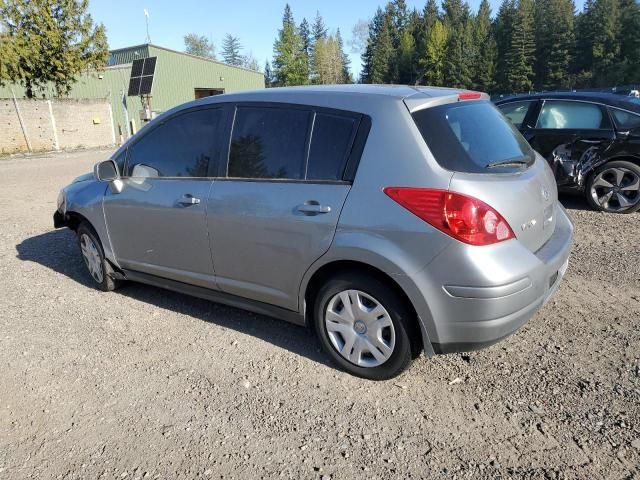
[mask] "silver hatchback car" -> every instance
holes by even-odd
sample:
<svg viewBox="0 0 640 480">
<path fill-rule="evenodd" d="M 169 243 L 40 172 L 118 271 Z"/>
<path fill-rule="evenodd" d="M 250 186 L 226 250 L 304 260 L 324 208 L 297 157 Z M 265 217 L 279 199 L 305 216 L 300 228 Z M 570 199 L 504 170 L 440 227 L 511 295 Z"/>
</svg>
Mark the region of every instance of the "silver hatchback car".
<svg viewBox="0 0 640 480">
<path fill-rule="evenodd" d="M 398 375 L 417 355 L 464 351 L 490 345 L 521 327 L 553 295 L 566 271 L 574 228 L 559 201 L 551 169 L 482 93 L 438 88 L 354 85 L 349 86 L 282 88 L 217 96 L 191 102 L 163 113 L 117 150 L 111 159 L 97 164 L 93 173 L 79 178 L 61 191 L 53 225 L 75 229 L 86 265 L 98 289 L 112 290 L 123 280 L 142 282 L 314 327 L 321 344 L 335 363 L 350 373 L 370 379 L 386 379 Z"/>
</svg>

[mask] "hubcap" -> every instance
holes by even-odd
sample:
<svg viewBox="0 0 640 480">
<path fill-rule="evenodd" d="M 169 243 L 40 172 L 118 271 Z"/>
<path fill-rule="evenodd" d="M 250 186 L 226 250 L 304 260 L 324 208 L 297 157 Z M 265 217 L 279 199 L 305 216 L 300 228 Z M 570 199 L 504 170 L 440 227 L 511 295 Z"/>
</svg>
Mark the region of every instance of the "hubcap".
<svg viewBox="0 0 640 480">
<path fill-rule="evenodd" d="M 92 239 L 86 234 L 82 234 L 80 238 L 80 246 L 84 261 L 91 275 L 96 282 L 102 283 L 103 277 L 102 264 L 98 250 Z"/>
<path fill-rule="evenodd" d="M 640 200 L 640 177 L 632 171 L 625 168 L 617 167 L 604 170 L 596 176 L 592 184 L 590 193 L 593 199 L 603 210 L 611 212 L 617 212 L 626 210 L 637 205 Z"/>
<path fill-rule="evenodd" d="M 345 290 L 333 296 L 328 303 L 325 315 L 325 327 L 332 345 L 340 355 L 355 365 L 363 367 L 376 367 L 387 361 L 393 353 L 395 345 L 395 331 L 389 314 L 381 303 L 371 296 L 359 290 Z"/>
</svg>

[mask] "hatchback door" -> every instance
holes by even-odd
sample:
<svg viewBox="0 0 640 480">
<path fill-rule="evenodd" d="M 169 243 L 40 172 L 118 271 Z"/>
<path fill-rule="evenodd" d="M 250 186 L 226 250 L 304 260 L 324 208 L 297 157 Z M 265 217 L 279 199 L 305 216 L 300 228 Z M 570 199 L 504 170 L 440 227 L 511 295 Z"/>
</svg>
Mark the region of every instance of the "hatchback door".
<svg viewBox="0 0 640 480">
<path fill-rule="evenodd" d="M 531 251 L 537 251 L 548 239 L 555 229 L 555 210 L 557 202 L 557 190 L 553 176 L 546 162 L 536 155 L 514 126 L 488 101 L 462 101 L 424 109 L 413 113 L 413 117 L 432 154 L 441 166 L 454 173 L 450 182 L 450 191 L 468 195 L 483 201 L 498 211 L 507 221 L 519 241 Z"/>
<path fill-rule="evenodd" d="M 119 194 L 108 190 L 104 198 L 104 209 L 109 236 L 117 260 L 123 268 L 208 287 L 215 287 L 213 267 L 206 223 L 206 201 L 212 185 L 208 170 L 216 157 L 216 142 L 223 114 L 222 108 L 196 109 L 174 116 L 159 124 L 150 126 L 151 131 L 141 131 L 141 138 L 128 148 L 128 158 L 123 174 L 124 187 Z"/>
<path fill-rule="evenodd" d="M 608 113 L 603 106 L 588 102 L 563 100 L 545 100 L 540 111 L 535 127 L 523 129 L 523 134 L 533 148 L 545 158 L 551 166 L 559 186 L 573 186 L 580 177 L 580 173 L 583 168 L 596 162 L 602 153 L 611 146 L 615 139 L 615 135 Z"/>
<path fill-rule="evenodd" d="M 208 201 L 208 222 L 218 286 L 222 291 L 293 310 L 298 310 L 298 292 L 302 277 L 311 264 L 327 251 L 333 239 L 340 212 L 350 189 L 350 182 L 344 179 L 345 165 L 350 157 L 361 116 L 347 113 L 281 105 L 238 105 L 235 111 L 226 178 L 216 180 Z"/>
</svg>

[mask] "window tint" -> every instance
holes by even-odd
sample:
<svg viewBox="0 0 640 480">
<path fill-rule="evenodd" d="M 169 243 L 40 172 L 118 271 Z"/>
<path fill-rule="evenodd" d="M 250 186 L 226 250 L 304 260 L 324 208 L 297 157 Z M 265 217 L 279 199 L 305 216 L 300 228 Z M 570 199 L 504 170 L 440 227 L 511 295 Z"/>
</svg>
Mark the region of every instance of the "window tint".
<svg viewBox="0 0 640 480">
<path fill-rule="evenodd" d="M 222 114 L 222 109 L 203 109 L 182 114 L 172 118 L 145 135 L 129 149 L 128 171 L 130 176 L 140 177 L 206 177 L 213 150 L 217 131 L 221 124 Z"/>
<path fill-rule="evenodd" d="M 452 171 L 469 172 L 496 172 L 496 170 L 487 170 L 487 164 L 513 159 L 533 161 L 532 149 L 511 123 L 490 102 L 481 102 L 460 102 L 419 110 L 413 114 L 413 118 L 436 161 L 444 168 Z"/>
<path fill-rule="evenodd" d="M 598 105 L 584 102 L 566 101 L 545 101 L 537 122 L 536 128 L 555 129 L 602 129 L 609 128 L 609 123 L 603 114 L 603 110 Z"/>
<path fill-rule="evenodd" d="M 341 180 L 347 158 L 352 147 L 357 119 L 349 117 L 321 113 L 317 113 L 314 122 L 306 176 L 307 180 Z"/>
<path fill-rule="evenodd" d="M 613 114 L 614 120 L 618 128 L 622 130 L 628 130 L 638 128 L 640 128 L 640 115 L 634 114 L 630 112 L 625 111 L 613 108 L 610 108 L 611 113 Z"/>
<path fill-rule="evenodd" d="M 498 107 L 507 118 L 518 128 L 520 128 L 531 106 L 535 102 L 531 101 L 523 101 L 521 102 L 514 102 L 505 104 L 498 106 Z"/>
<path fill-rule="evenodd" d="M 306 110 L 266 107 L 237 107 L 230 149 L 228 172 L 228 177 L 259 178 L 303 179 L 306 153 L 307 135 L 311 113 Z"/>
</svg>

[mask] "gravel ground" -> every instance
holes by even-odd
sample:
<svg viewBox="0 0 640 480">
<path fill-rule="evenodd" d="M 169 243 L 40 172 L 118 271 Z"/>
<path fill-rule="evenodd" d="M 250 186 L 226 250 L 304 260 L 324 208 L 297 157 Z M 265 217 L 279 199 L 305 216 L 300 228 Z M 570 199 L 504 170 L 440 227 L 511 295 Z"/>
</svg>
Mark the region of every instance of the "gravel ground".
<svg viewBox="0 0 640 480">
<path fill-rule="evenodd" d="M 640 215 L 617 216 L 590 212 L 579 198 L 563 198 L 577 227 L 575 245 L 567 276 L 556 296 L 521 331 L 485 351 L 420 359 L 400 378 L 376 384 L 343 374 L 327 362 L 314 336 L 301 327 L 143 285 L 131 284 L 111 294 L 92 290 L 71 231 L 53 231 L 51 218 L 59 188 L 109 154 L 103 150 L 0 159 L 0 472 L 0 478 L 320 478 L 324 479 L 381 478 L 640 478 L 640 304 Z"/>
</svg>

